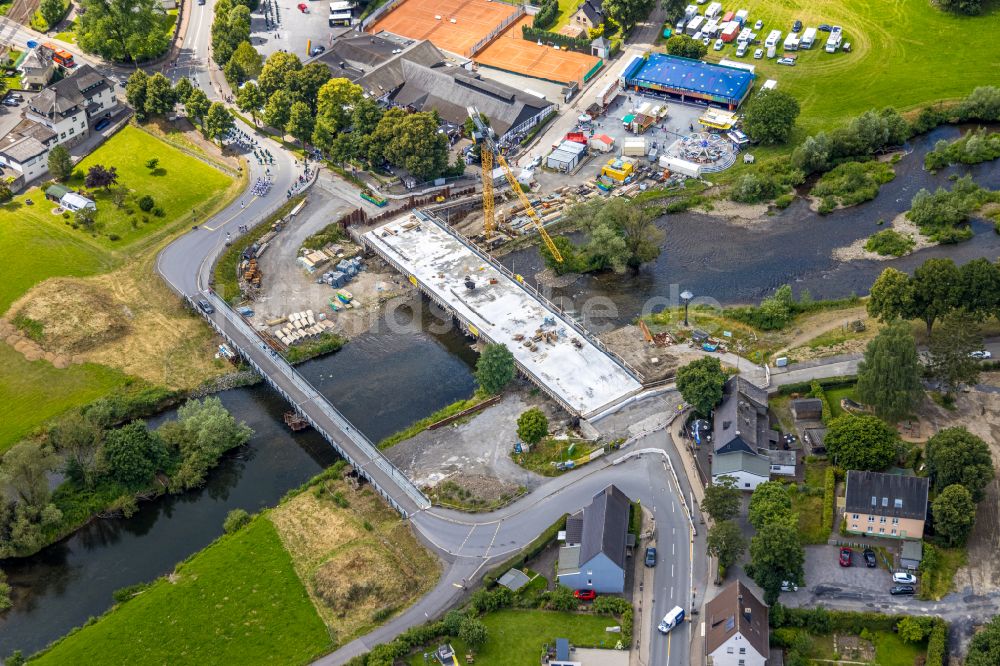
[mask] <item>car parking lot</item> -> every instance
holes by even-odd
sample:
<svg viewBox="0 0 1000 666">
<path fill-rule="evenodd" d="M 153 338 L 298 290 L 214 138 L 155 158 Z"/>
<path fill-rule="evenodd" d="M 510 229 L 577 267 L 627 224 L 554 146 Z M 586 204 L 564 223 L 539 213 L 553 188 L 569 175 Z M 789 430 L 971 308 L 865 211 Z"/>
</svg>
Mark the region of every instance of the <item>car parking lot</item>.
<svg viewBox="0 0 1000 666">
<path fill-rule="evenodd" d="M 805 586 L 800 588 L 799 592 L 789 594 L 818 593 L 838 591 L 856 591 L 889 597 L 889 590 L 894 585 L 891 572 L 884 567 L 884 562 L 879 558 L 879 566 L 871 569 L 865 565 L 862 550 L 854 549 L 852 566 L 843 567 L 838 564 L 839 547 L 825 545 L 823 546 L 809 546 L 805 548 Z"/>
</svg>

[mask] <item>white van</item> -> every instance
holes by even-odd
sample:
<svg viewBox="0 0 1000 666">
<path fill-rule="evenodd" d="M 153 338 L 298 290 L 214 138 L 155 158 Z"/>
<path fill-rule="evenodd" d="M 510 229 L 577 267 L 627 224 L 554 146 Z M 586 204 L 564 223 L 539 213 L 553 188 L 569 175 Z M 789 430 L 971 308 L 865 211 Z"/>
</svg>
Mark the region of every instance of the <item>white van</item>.
<svg viewBox="0 0 1000 666">
<path fill-rule="evenodd" d="M 665 634 L 680 624 L 684 620 L 685 616 L 684 610 L 680 606 L 676 606 L 667 613 L 659 624 L 658 629 L 660 632 Z"/>
</svg>

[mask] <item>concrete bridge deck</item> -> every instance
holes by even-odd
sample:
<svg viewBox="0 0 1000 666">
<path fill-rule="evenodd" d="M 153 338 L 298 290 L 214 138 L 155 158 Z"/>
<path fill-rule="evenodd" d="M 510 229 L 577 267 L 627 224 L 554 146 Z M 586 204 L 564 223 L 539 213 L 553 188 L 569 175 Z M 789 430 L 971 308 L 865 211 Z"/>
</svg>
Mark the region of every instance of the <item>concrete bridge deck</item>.
<svg viewBox="0 0 1000 666">
<path fill-rule="evenodd" d="M 363 235 L 364 242 L 437 302 L 455 315 L 474 336 L 508 346 L 522 372 L 571 412 L 585 418 L 604 411 L 641 391 L 642 386 L 635 373 L 580 326 L 499 264 L 489 258 L 426 210 L 404 215 Z M 557 334 L 555 340 L 535 342 L 534 350 L 524 345 L 540 330 Z M 474 283 L 474 289 L 468 288 L 467 279 Z"/>
</svg>

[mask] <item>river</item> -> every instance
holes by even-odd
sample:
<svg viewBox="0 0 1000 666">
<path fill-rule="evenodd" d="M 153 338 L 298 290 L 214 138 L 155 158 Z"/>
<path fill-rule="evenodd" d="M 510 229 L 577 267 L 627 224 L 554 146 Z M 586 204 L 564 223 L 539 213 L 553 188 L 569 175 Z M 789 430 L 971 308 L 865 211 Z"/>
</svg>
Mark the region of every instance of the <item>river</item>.
<svg viewBox="0 0 1000 666">
<path fill-rule="evenodd" d="M 274 505 L 288 490 L 302 484 L 336 459 L 332 449 L 312 431 L 290 434 L 280 418 L 287 404 L 264 386 L 219 393 L 224 405 L 256 430 L 249 444 L 225 458 L 202 489 L 144 504 L 131 519 L 97 521 L 28 560 L 1 563 L 15 589 L 15 607 L 0 618 L 0 656 L 19 649 L 29 654 L 111 607 L 113 590 L 156 578 L 221 535 L 225 514 L 235 507 L 253 511 Z M 949 175 L 970 172 L 981 185 L 1000 190 L 1000 160 L 971 167 L 951 167 L 933 175 L 922 170 L 923 153 L 939 139 L 957 137 L 960 129 L 946 126 L 912 142 L 912 152 L 895 165 L 897 175 L 873 201 L 823 217 L 809 211 L 802 200 L 762 222 L 741 227 L 712 216 L 690 212 L 667 216 L 657 221 L 667 233 L 665 248 L 659 259 L 633 276 L 587 275 L 551 292 L 578 310 L 588 297 L 605 296 L 616 311 L 596 324 L 629 322 L 652 299 L 685 289 L 728 303 L 754 302 L 784 283 L 807 289 L 818 299 L 865 293 L 878 273 L 888 265 L 909 271 L 931 256 L 950 256 L 960 263 L 982 255 L 994 261 L 1000 254 L 1000 237 L 983 221 L 972 222 L 976 237 L 963 244 L 931 248 L 897 260 L 838 262 L 831 257 L 832 250 L 876 232 L 878 219 L 890 220 L 905 209 L 918 189 L 949 185 Z M 352 340 L 339 353 L 301 365 L 301 372 L 374 442 L 453 401 L 470 395 L 475 387 L 471 371 L 475 358 L 466 338 L 455 330 L 434 332 L 426 300 L 422 300 L 418 327 L 399 327 L 411 311 L 402 308 L 392 322 Z M 536 248 L 510 254 L 502 261 L 530 280 L 543 267 Z M 150 421 L 155 424 L 173 416 L 170 411 Z"/>
<path fill-rule="evenodd" d="M 923 156 L 938 139 L 955 139 L 964 128 L 944 126 L 912 141 L 910 152 L 895 165 L 896 179 L 884 185 L 875 200 L 823 216 L 810 211 L 806 201 L 798 198 L 790 207 L 758 222 L 738 225 L 708 214 L 689 212 L 664 216 L 656 222 L 666 233 L 666 243 L 660 257 L 634 275 L 595 274 L 581 276 L 568 285 L 549 289 L 550 298 L 570 312 L 578 313 L 592 328 L 626 323 L 644 311 L 659 311 L 672 295 L 689 289 L 696 297 L 711 298 L 722 304 L 755 303 L 783 284 L 792 284 L 797 292 L 807 288 L 814 298 L 834 298 L 866 294 L 878 274 L 889 265 L 910 272 L 928 258 L 948 256 L 960 264 L 977 257 L 1000 258 L 1000 237 L 994 232 L 992 223 L 973 220 L 974 238 L 958 245 L 935 246 L 895 260 L 841 262 L 832 258 L 832 251 L 879 231 L 878 220 L 889 221 L 908 209 L 912 197 L 921 189 L 951 188 L 950 175 L 970 173 L 981 186 L 1000 190 L 1000 159 L 973 166 L 957 165 L 932 174 L 923 170 Z M 536 247 L 532 247 L 504 256 L 503 263 L 533 283 L 544 266 Z M 610 312 L 602 306 L 588 299 L 599 296 L 609 298 Z"/>
<path fill-rule="evenodd" d="M 293 435 L 284 425 L 281 414 L 289 408 L 282 398 L 263 385 L 218 393 L 225 406 L 256 431 L 247 445 L 226 456 L 201 489 L 139 505 L 141 509 L 130 519 L 96 520 L 69 537 L 28 559 L 1 563 L 15 591 L 15 607 L 0 617 L 0 657 L 19 649 L 29 654 L 111 607 L 113 590 L 168 574 L 174 566 L 221 535 L 225 514 L 238 507 L 253 512 L 275 505 L 288 490 L 297 487 L 334 462 L 337 457 L 330 445 L 311 429 Z M 302 364 L 301 372 L 374 442 L 458 399 L 470 396 L 476 386 L 470 370 L 476 358 L 464 336 L 456 332 L 430 334 L 430 314 L 423 312 L 423 326 L 411 331 L 387 326 L 355 338 L 338 353 Z M 153 426 L 175 416 L 173 410 L 148 421 Z"/>
</svg>

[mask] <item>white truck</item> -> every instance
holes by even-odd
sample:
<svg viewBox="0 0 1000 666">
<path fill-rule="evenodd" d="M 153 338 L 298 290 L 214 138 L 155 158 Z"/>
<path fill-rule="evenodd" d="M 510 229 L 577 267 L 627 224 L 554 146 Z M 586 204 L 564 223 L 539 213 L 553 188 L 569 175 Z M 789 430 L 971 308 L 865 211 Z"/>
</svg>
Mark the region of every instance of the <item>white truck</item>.
<svg viewBox="0 0 1000 666">
<path fill-rule="evenodd" d="M 676 606 L 667 613 L 658 625 L 658 629 L 661 633 L 666 634 L 683 622 L 685 617 L 685 613 L 683 609 L 678 606 Z"/>
<path fill-rule="evenodd" d="M 828 53 L 835 53 L 840 47 L 843 37 L 842 27 L 838 26 L 833 26 L 833 27 L 825 45 L 825 51 Z"/>
</svg>

